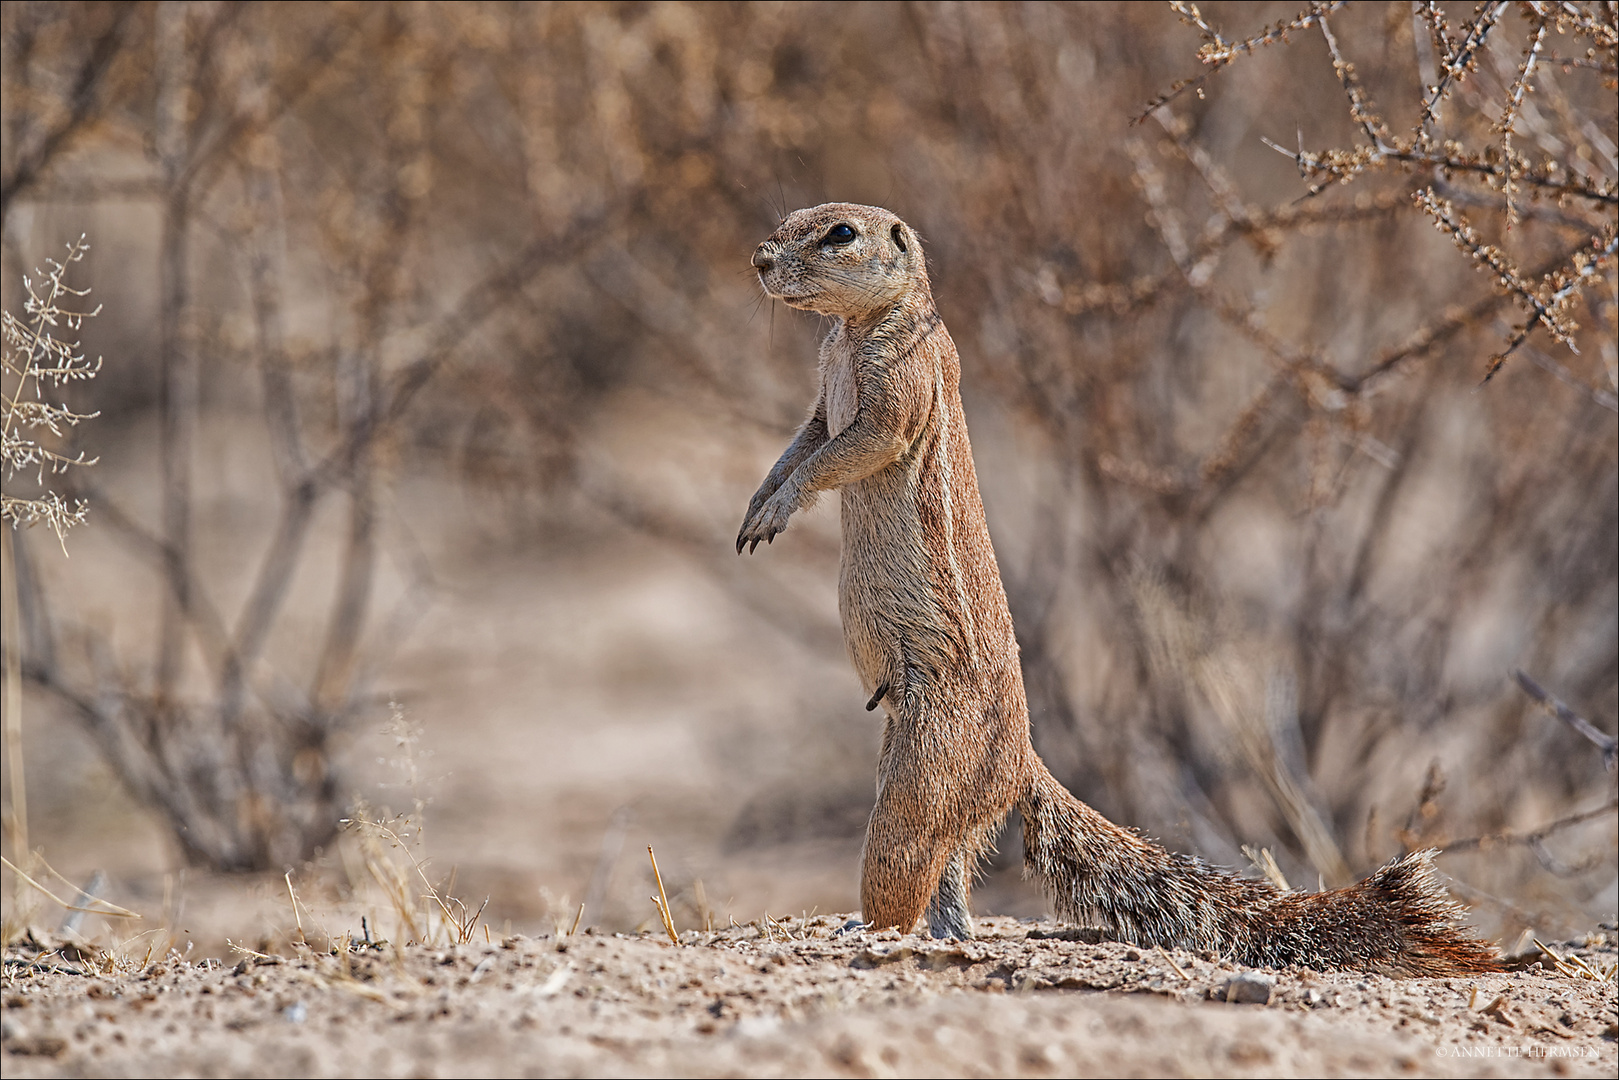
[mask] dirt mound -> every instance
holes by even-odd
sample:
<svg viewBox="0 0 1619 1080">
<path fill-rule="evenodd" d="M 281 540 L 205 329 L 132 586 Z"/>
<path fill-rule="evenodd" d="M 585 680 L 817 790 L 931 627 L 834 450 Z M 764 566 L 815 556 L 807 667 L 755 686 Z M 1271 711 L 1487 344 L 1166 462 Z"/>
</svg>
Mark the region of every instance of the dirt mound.
<svg viewBox="0 0 1619 1080">
<path fill-rule="evenodd" d="M 1538 967 L 1475 979 L 1404 980 L 1303 970 L 1245 971 L 1217 958 L 1092 940 L 1095 934 L 1007 918 L 983 919 L 974 942 L 941 942 L 889 932 L 837 934 L 843 919 L 824 916 L 686 934 L 679 949 L 659 937 L 596 934 L 480 942 L 439 949 L 354 943 L 347 949 L 191 963 L 172 957 L 135 974 L 99 971 L 110 963 L 94 954 L 13 952 L 6 959 L 3 1056 L 6 1076 L 838 1075 L 1614 1075 L 1616 1062 L 1615 945 L 1609 932 L 1560 947 L 1611 979 L 1574 978 Z"/>
</svg>

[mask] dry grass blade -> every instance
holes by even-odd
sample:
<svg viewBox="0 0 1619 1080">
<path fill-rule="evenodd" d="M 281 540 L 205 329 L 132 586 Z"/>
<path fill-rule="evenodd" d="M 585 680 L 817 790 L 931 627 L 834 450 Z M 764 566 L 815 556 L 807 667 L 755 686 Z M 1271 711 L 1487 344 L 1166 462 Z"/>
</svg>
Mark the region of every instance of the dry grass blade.
<svg viewBox="0 0 1619 1080">
<path fill-rule="evenodd" d="M 663 882 L 656 860 L 654 850 L 649 844 L 648 853 L 658 890 L 658 895 L 652 898 L 659 912 L 663 926 L 672 944 L 679 945 L 679 939 L 674 924 Z"/>
<path fill-rule="evenodd" d="M 298 933 L 300 944 L 308 944 L 304 931 L 301 918 L 299 902 L 290 879 L 290 870 L 285 873 L 284 878 Z"/>
<path fill-rule="evenodd" d="M 1270 883 L 1283 893 L 1292 893 L 1292 888 L 1277 864 L 1269 848 L 1262 848 L 1257 851 L 1249 845 L 1243 845 L 1241 850 L 1254 866 L 1259 869 Z"/>
<path fill-rule="evenodd" d="M 227 947 L 233 952 L 240 955 L 252 957 L 256 959 L 267 960 L 273 959 L 270 955 L 236 943 L 226 938 Z"/>
<path fill-rule="evenodd" d="M 78 894 L 85 894 L 85 888 L 55 869 L 44 857 L 42 853 L 35 851 L 32 855 L 32 860 L 45 870 L 50 876 Z M 89 899 L 94 902 L 105 905 L 113 911 L 130 911 L 90 894 Z M 92 876 L 92 883 L 101 876 L 99 870 L 96 876 Z M 141 917 L 134 913 L 130 912 L 132 917 Z"/>
<path fill-rule="evenodd" d="M 426 936 L 416 920 L 415 906 L 409 896 L 408 881 L 396 865 L 382 856 L 373 836 L 362 832 L 363 861 L 367 871 L 382 890 L 406 934 L 410 940 L 425 941 Z"/>
<path fill-rule="evenodd" d="M 371 832 L 388 840 L 404 854 L 426 890 L 426 898 L 438 911 L 444 922 L 453 932 L 455 943 L 465 943 L 473 938 L 480 918 L 488 903 L 488 898 L 474 911 L 469 912 L 465 904 L 455 897 L 444 895 L 428 878 L 424 868 L 403 838 L 393 829 L 382 822 L 361 817 L 343 820 L 345 826 Z M 426 937 L 416 929 L 413 919 L 409 916 L 410 906 L 404 897 L 401 885 L 379 862 L 368 858 L 369 870 L 390 896 L 402 918 L 420 941 Z"/>
<path fill-rule="evenodd" d="M 1574 966 L 1537 938 L 1534 943 L 1552 962 L 1558 972 L 1570 978 L 1582 978 L 1587 977 L 1586 973 Z"/>
<path fill-rule="evenodd" d="M 7 858 L 0 856 L 0 864 L 45 896 L 67 910 L 118 918 L 143 918 L 140 914 L 96 898 L 92 898 L 99 907 L 88 907 L 64 901 L 19 868 Z"/>
<path fill-rule="evenodd" d="M 1164 950 L 1162 946 L 1157 946 L 1156 950 L 1182 980 L 1190 982 L 1191 978 L 1169 954 Z"/>
<path fill-rule="evenodd" d="M 1579 968 L 1584 975 L 1593 981 L 1603 981 L 1602 976 L 1598 972 L 1591 968 L 1583 958 L 1575 954 L 1571 954 L 1566 958 L 1567 962 Z"/>
</svg>

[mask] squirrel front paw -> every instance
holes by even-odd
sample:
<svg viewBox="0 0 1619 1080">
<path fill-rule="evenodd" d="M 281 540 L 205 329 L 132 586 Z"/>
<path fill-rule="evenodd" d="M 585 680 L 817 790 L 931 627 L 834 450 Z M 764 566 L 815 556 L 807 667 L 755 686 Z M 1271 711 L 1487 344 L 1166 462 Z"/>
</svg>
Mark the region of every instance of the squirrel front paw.
<svg viewBox="0 0 1619 1080">
<path fill-rule="evenodd" d="M 772 543 L 774 536 L 786 529 L 789 517 L 800 507 L 796 491 L 785 485 L 755 508 L 751 507 L 737 538 L 736 549 L 739 555 L 746 546 L 750 553 L 755 550 L 760 542 Z"/>
</svg>

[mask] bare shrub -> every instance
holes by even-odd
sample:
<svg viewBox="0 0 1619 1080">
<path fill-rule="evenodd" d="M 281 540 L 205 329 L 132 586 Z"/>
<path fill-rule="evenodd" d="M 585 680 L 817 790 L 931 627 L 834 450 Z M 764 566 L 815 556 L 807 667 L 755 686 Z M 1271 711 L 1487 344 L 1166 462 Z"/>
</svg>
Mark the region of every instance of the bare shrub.
<svg viewBox="0 0 1619 1080">
<path fill-rule="evenodd" d="M 422 152 L 430 61 L 422 53 L 430 29 L 409 8 L 390 8 L 374 19 L 317 18 L 312 46 L 279 52 L 261 35 L 275 15 L 231 6 L 164 4 L 131 20 L 125 12 L 99 37 L 42 35 L 54 18 L 27 4 L 8 12 L 9 63 L 31 87 L 71 84 L 77 96 L 69 109 L 42 92 L 20 95 L 8 120 L 19 129 L 61 128 L 37 147 L 27 143 L 7 164 L 7 198 L 38 191 L 46 175 L 95 122 L 132 124 L 148 138 L 147 170 L 135 190 L 156 202 L 161 220 L 156 297 L 156 420 L 162 484 L 155 531 L 111 493 L 96 493 L 109 521 L 164 585 L 149 667 L 138 673 L 112 652 L 100 630 L 53 617 L 20 549 L 23 613 L 34 641 L 25 672 L 80 717 L 136 796 L 162 812 L 191 860 L 227 869 L 281 867 L 304 859 L 337 832 L 340 814 L 331 742 L 365 706 L 369 679 L 418 614 L 431 577 L 418 560 L 407 568 L 407 587 L 380 619 L 374 610 L 387 447 L 394 423 L 427 380 L 542 265 L 568 251 L 538 240 L 478 271 L 424 322 L 404 277 L 431 174 Z M 256 368 L 259 415 L 268 435 L 281 511 L 239 610 L 227 618 L 199 566 L 195 519 L 197 438 L 204 414 L 205 353 Z M 286 188 L 300 179 L 278 140 L 304 97 L 360 55 L 387 58 L 388 78 L 363 77 L 330 89 L 328 103 L 361 88 L 352 113 L 371 122 L 379 154 L 355 157 L 350 188 L 316 207 L 317 246 L 335 260 L 340 330 L 309 371 L 284 327 L 289 253 Z M 285 618 L 292 579 L 314 558 L 310 536 L 319 503 L 335 498 L 346 502 L 347 520 L 325 632 L 303 689 L 266 665 L 263 653 Z M 244 355 L 208 331 L 208 282 L 196 268 L 200 228 L 222 212 L 233 216 L 253 338 Z M 126 64 L 133 50 L 157 60 L 130 98 L 114 103 L 91 92 Z M 408 362 L 383 369 L 390 332 L 426 343 Z M 77 657 L 63 655 L 60 638 L 72 639 Z"/>
</svg>

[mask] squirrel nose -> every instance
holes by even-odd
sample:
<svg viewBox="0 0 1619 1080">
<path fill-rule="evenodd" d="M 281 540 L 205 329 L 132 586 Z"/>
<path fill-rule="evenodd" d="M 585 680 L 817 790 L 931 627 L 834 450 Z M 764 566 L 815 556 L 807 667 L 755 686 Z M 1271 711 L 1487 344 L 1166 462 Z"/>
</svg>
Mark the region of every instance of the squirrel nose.
<svg viewBox="0 0 1619 1080">
<path fill-rule="evenodd" d="M 751 261 L 753 266 L 761 272 L 772 270 L 775 261 L 767 254 L 763 244 L 754 253 Z"/>
</svg>

